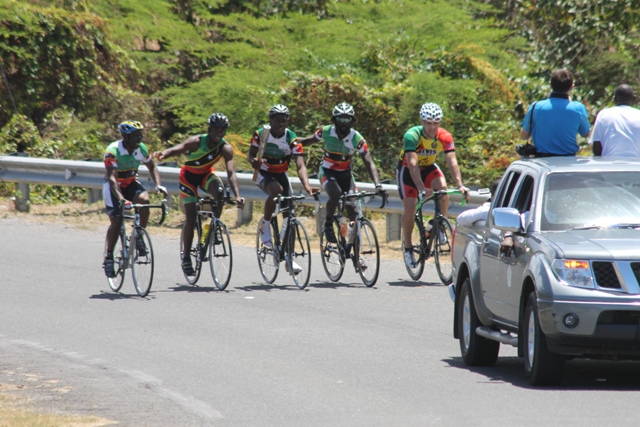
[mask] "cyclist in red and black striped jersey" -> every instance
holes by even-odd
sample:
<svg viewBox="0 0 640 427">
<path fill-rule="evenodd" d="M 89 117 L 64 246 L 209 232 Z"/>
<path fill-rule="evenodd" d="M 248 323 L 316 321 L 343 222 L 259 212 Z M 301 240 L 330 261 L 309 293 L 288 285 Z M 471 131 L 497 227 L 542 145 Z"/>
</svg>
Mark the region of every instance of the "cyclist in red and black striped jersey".
<svg viewBox="0 0 640 427">
<path fill-rule="evenodd" d="M 352 172 L 352 158 L 356 151 L 360 154 L 369 173 L 380 195 L 385 191 L 380 183 L 376 167 L 371 157 L 367 143 L 361 134 L 351 127 L 356 120 L 354 107 L 346 103 L 340 103 L 334 107 L 331 120 L 333 125 L 320 127 L 313 135 L 298 140 L 304 146 L 320 141 L 324 141 L 324 154 L 319 175 L 323 187 L 329 198 L 326 206 L 325 235 L 328 242 L 336 243 L 337 241 L 332 225 L 335 212 L 342 194 L 354 192 L 354 182 Z M 355 221 L 356 214 L 353 206 L 347 204 L 347 211 L 350 221 Z"/>
<path fill-rule="evenodd" d="M 426 103 L 421 107 L 420 114 L 422 125 L 410 128 L 404 135 L 403 147 L 396 170 L 396 179 L 403 206 L 403 213 L 401 219 L 403 244 L 405 261 L 411 268 L 415 268 L 415 263 L 411 235 L 413 230 L 415 210 L 418 197 L 429 197 L 434 190 L 447 190 L 447 185 L 444 175 L 435 162 L 437 155 L 441 152 L 445 152 L 445 161 L 458 189 L 464 194 L 469 201 L 469 189 L 462 185 L 462 180 L 456 156 L 454 143 L 452 135 L 440 126 L 443 115 L 442 109 L 436 103 Z M 445 195 L 441 200 L 442 215 L 447 216 L 448 212 L 449 198 Z"/>
<path fill-rule="evenodd" d="M 295 162 L 300 180 L 308 194 L 316 193 L 320 189 L 313 189 L 309 186 L 307 169 L 304 162 L 302 145 L 298 143 L 295 133 L 287 127 L 290 114 L 289 110 L 285 105 L 277 104 L 270 108 L 268 115 L 271 128 L 267 137 L 262 162 L 257 157 L 260 146 L 260 136 L 264 130 L 264 126 L 255 131 L 250 142 L 250 148 L 247 159 L 253 168 L 259 171 L 256 183 L 260 189 L 268 195 L 264 207 L 264 215 L 259 227 L 261 240 L 265 246 L 272 246 L 271 226 L 270 222 L 276 206 L 274 199 L 277 195 L 291 196 L 292 190 L 287 173 L 291 159 Z M 288 212 L 283 212 L 284 217 L 288 216 Z"/>
<path fill-rule="evenodd" d="M 191 261 L 190 252 L 197 213 L 197 206 L 198 188 L 208 192 L 214 199 L 222 198 L 224 194 L 224 186 L 222 181 L 215 173 L 213 165 L 222 158 L 225 162 L 228 180 L 231 188 L 237 199 L 237 208 L 243 208 L 245 200 L 241 197 L 236 175 L 232 148 L 224 138 L 229 124 L 228 118 L 224 114 L 216 113 L 210 116 L 208 120 L 208 133 L 200 135 L 191 136 L 182 143 L 161 152 L 154 153 L 154 157 L 160 160 L 173 156 L 189 152 L 189 157 L 181 169 L 179 181 L 182 201 L 185 212 L 185 224 L 183 228 L 183 254 L 182 267 L 184 274 L 191 276 L 195 274 Z M 215 214 L 218 218 L 223 207 L 219 207 Z"/>
</svg>

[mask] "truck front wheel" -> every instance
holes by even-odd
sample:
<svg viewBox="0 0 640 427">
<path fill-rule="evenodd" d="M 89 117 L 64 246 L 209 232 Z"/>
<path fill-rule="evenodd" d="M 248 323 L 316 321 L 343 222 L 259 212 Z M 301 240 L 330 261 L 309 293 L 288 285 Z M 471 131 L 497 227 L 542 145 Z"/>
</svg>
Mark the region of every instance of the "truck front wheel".
<svg viewBox="0 0 640 427">
<path fill-rule="evenodd" d="M 549 386 L 561 384 L 565 360 L 563 356 L 552 353 L 547 348 L 546 337 L 540 327 L 537 306 L 536 292 L 532 292 L 528 295 L 521 338 L 525 344 L 524 358 L 525 372 L 532 386 Z"/>
<path fill-rule="evenodd" d="M 468 277 L 463 283 L 460 293 L 460 301 L 457 308 L 458 324 L 458 331 L 459 343 L 462 357 L 465 363 L 470 366 L 490 366 L 496 363 L 499 351 L 500 343 L 480 336 L 476 332 L 477 327 L 482 326 L 478 318 L 471 293 L 470 279 Z"/>
</svg>

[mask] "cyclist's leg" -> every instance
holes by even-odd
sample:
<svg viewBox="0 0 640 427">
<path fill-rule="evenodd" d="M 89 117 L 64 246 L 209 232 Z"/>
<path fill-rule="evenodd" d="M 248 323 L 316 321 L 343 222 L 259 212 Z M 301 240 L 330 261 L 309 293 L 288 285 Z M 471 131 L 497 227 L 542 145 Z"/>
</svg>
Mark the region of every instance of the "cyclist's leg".
<svg viewBox="0 0 640 427">
<path fill-rule="evenodd" d="M 113 251 L 120 234 L 121 225 L 123 219 L 120 215 L 119 202 L 117 198 L 110 190 L 109 184 L 105 182 L 103 189 L 103 198 L 105 202 L 105 206 L 110 220 L 110 224 L 107 231 L 105 241 L 105 257 L 104 262 L 105 274 L 109 277 L 115 277 L 116 274 L 114 266 L 113 255 Z"/>
<path fill-rule="evenodd" d="M 140 204 L 149 204 L 149 195 L 140 182 L 136 180 L 123 190 L 127 192 L 122 194 L 129 200 L 132 200 L 133 203 Z M 149 208 L 144 208 L 139 210 L 140 218 L 140 224 L 144 229 L 147 226 L 149 218 Z"/>
<path fill-rule="evenodd" d="M 223 182 L 220 177 L 211 172 L 212 173 L 207 174 L 203 181 L 202 188 L 213 197 L 214 200 L 221 200 L 224 196 L 224 186 Z M 222 212 L 223 207 L 224 206 L 220 205 L 215 208 L 214 213 L 215 217 L 219 219 Z"/>
<path fill-rule="evenodd" d="M 403 208 L 403 212 L 401 218 L 402 239 L 403 247 L 407 250 L 411 248 L 413 244 L 411 235 L 414 225 L 415 210 L 417 205 L 418 191 L 409 172 L 409 168 L 403 165 L 402 162 L 399 162 L 396 171 L 396 181 Z"/>
<path fill-rule="evenodd" d="M 441 170 L 434 164 L 434 169 L 430 171 L 425 181 L 425 186 L 435 191 L 443 190 L 447 190 L 446 180 Z M 439 199 L 440 201 L 440 209 L 443 216 L 447 217 L 448 213 L 449 201 L 449 196 L 444 196 Z"/>
<path fill-rule="evenodd" d="M 181 200 L 185 214 L 185 221 L 182 232 L 183 252 L 182 268 L 185 274 L 193 275 L 193 267 L 190 256 L 197 216 L 197 189 L 198 181 L 202 179 L 196 174 L 190 173 L 183 168 L 180 173 L 179 184 L 181 195 Z"/>
</svg>

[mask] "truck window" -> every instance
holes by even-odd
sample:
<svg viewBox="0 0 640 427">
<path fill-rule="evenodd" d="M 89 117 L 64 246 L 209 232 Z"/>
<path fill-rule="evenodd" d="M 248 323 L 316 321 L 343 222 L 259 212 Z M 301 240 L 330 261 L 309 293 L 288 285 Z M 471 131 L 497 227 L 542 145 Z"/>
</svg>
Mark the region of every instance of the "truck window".
<svg viewBox="0 0 640 427">
<path fill-rule="evenodd" d="M 513 193 L 521 174 L 519 171 L 513 171 L 506 175 L 505 178 L 506 185 L 502 186 L 497 198 L 496 199 L 496 207 L 508 207 Z"/>
<path fill-rule="evenodd" d="M 522 180 L 515 202 L 514 207 L 521 213 L 525 212 L 530 211 L 533 196 L 534 184 L 534 180 L 532 176 L 526 175 Z"/>
</svg>

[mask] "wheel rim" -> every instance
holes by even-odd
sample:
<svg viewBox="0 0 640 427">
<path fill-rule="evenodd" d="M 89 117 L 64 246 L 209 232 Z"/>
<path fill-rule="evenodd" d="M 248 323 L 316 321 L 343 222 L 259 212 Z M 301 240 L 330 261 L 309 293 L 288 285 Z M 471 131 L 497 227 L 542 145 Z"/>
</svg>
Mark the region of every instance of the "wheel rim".
<svg viewBox="0 0 640 427">
<path fill-rule="evenodd" d="M 327 276 L 331 281 L 336 282 L 341 278 L 344 270 L 345 260 L 344 249 L 337 243 L 330 243 L 325 240 L 324 231 L 325 223 L 323 220 L 320 236 L 320 250 L 323 267 Z M 334 221 L 334 232 L 336 233 L 339 231 L 336 227 L 337 221 Z"/>
<path fill-rule="evenodd" d="M 450 224 L 446 218 L 441 218 L 439 224 L 440 231 L 434 240 L 434 246 L 435 244 L 434 252 L 437 271 L 442 282 L 446 285 L 450 284 L 452 280 L 452 262 L 451 258 L 452 248 L 452 230 Z M 444 236 L 444 241 L 440 238 Z"/>
<path fill-rule="evenodd" d="M 356 238 L 356 249 L 354 252 L 357 258 L 358 268 L 358 272 L 365 285 L 369 287 L 374 286 L 377 280 L 379 272 L 380 255 L 378 242 L 375 230 L 371 224 L 366 220 L 361 223 L 360 233 Z M 365 268 L 362 268 L 363 264 Z"/>
<path fill-rule="evenodd" d="M 309 240 L 304 226 L 296 220 L 290 230 L 290 242 L 289 253 L 290 257 L 287 261 L 289 266 L 289 272 L 298 288 L 303 289 L 308 285 L 311 269 L 311 262 Z M 299 273 L 294 275 L 292 265 L 294 261 L 303 270 Z"/>
<path fill-rule="evenodd" d="M 189 276 L 183 273 L 186 280 L 190 285 L 195 285 L 199 278 L 200 274 L 201 260 L 200 262 L 199 249 L 198 244 L 200 240 L 200 231 L 196 224 L 194 228 L 192 243 L 190 253 L 191 262 L 195 272 L 195 275 Z M 180 262 L 182 263 L 184 253 L 183 234 L 186 223 L 183 226 L 183 231 L 180 237 Z"/>
<path fill-rule="evenodd" d="M 132 239 L 130 246 L 132 253 L 132 275 L 137 293 L 142 297 L 147 296 L 152 286 L 154 271 L 154 263 L 153 250 L 148 233 L 143 229 L 138 229 Z M 145 253 L 141 253 L 137 245 L 137 236 L 141 236 L 145 246 Z"/>
<path fill-rule="evenodd" d="M 464 348 L 466 352 L 469 347 L 471 336 L 471 321 L 470 304 L 470 300 L 468 294 L 465 294 L 463 298 L 462 305 L 462 328 Z"/>
<path fill-rule="evenodd" d="M 122 249 L 122 241 L 119 237 L 113 250 L 114 262 L 114 269 L 116 272 L 116 276 L 113 278 L 108 278 L 108 282 L 110 287 L 114 292 L 118 292 L 121 288 L 123 284 L 125 273 L 125 260 L 124 255 Z"/>
<path fill-rule="evenodd" d="M 214 233 L 211 237 L 209 249 L 209 256 L 211 273 L 216 287 L 220 290 L 224 290 L 227 286 L 230 280 L 233 264 L 232 249 L 228 231 L 224 223 L 219 221 Z"/>
<path fill-rule="evenodd" d="M 424 258 L 422 255 L 421 245 L 425 238 L 421 234 L 419 228 L 419 224 L 418 220 L 414 220 L 414 225 L 412 233 L 412 243 L 413 247 L 412 250 L 414 254 L 414 260 L 416 261 L 416 265 L 413 269 L 404 259 L 404 252 L 405 248 L 404 243 L 404 238 L 402 243 L 403 255 L 403 260 L 408 273 L 413 280 L 419 280 L 422 275 L 424 268 Z"/>
<path fill-rule="evenodd" d="M 535 333 L 536 335 L 535 326 L 535 316 L 533 310 L 530 311 L 527 323 L 527 355 L 530 368 L 533 366 L 533 362 L 535 350 Z"/>
<path fill-rule="evenodd" d="M 272 284 L 275 280 L 278 274 L 280 261 L 277 249 L 273 247 L 267 247 L 263 245 L 260 236 L 259 229 L 256 234 L 256 253 L 261 274 L 263 278 L 267 283 Z M 275 241 L 274 235 L 275 237 L 276 227 L 273 220 L 271 221 L 272 233 L 272 241 Z"/>
</svg>

